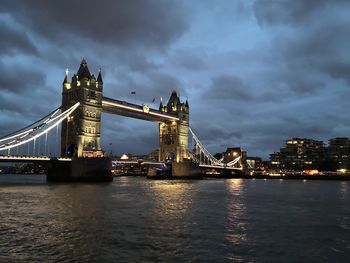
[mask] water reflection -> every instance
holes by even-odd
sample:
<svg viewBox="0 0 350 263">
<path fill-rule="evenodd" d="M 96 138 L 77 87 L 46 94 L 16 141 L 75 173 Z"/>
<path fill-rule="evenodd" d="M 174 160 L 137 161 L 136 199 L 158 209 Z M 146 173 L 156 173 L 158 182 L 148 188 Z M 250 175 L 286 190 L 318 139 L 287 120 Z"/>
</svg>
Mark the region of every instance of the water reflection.
<svg viewBox="0 0 350 263">
<path fill-rule="evenodd" d="M 189 182 L 175 181 L 157 181 L 152 184 L 151 189 L 155 203 L 154 212 L 160 220 L 168 221 L 175 220 L 181 220 L 186 214 L 186 213 L 191 206 L 193 201 L 193 184 Z"/>
<path fill-rule="evenodd" d="M 348 198 L 349 186 L 349 182 L 347 181 L 343 181 L 341 182 L 340 183 L 340 193 L 343 199 L 347 199 Z"/>
<path fill-rule="evenodd" d="M 284 262 L 292 259 L 296 262 L 346 262 L 350 249 L 350 229 L 349 182 L 303 182 L 284 180 L 282 184 L 277 180 L 246 180 L 238 179 L 226 180 L 176 181 L 150 181 L 143 178 L 124 177 L 115 179 L 112 184 L 70 184 L 14 185 L 0 187 L 0 262 L 154 262 L 250 262 L 254 261 L 271 262 Z"/>
<path fill-rule="evenodd" d="M 230 254 L 229 259 L 239 262 L 243 261 L 244 258 L 233 252 L 240 249 L 248 239 L 247 234 L 247 219 L 245 218 L 246 214 L 246 203 L 244 197 L 244 179 L 233 179 L 226 181 L 226 187 L 228 190 L 228 195 L 226 199 L 227 215 L 226 235 L 225 236 L 227 241 L 231 244 L 234 249 Z"/>
</svg>

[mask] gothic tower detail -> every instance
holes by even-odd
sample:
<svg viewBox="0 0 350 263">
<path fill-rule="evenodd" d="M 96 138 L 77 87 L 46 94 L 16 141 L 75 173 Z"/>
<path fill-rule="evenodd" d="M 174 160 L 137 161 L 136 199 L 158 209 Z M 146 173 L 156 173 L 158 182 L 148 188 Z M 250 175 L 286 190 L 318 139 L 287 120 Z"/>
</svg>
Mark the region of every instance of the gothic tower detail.
<svg viewBox="0 0 350 263">
<path fill-rule="evenodd" d="M 97 81 L 94 75 L 91 75 L 85 59 L 83 59 L 77 73 L 73 75 L 70 83 L 68 80 L 68 71 L 67 69 L 63 83 L 62 100 L 62 109 L 63 111 L 69 108 L 76 103 L 80 102 L 79 106 L 67 120 L 62 123 L 61 136 L 61 156 L 84 157 L 99 157 L 103 156 L 100 144 L 100 129 L 101 123 L 102 101 L 103 84 L 101 71 L 100 69 Z"/>
<path fill-rule="evenodd" d="M 182 162 L 183 160 L 188 158 L 188 143 L 189 121 L 189 108 L 188 101 L 181 103 L 180 99 L 175 90 L 171 94 L 169 101 L 165 107 L 161 101 L 159 109 L 163 112 L 174 115 L 180 120 L 174 121 L 164 122 L 159 125 L 159 145 L 160 143 L 159 160 L 161 162 L 165 162 L 169 161 Z"/>
</svg>

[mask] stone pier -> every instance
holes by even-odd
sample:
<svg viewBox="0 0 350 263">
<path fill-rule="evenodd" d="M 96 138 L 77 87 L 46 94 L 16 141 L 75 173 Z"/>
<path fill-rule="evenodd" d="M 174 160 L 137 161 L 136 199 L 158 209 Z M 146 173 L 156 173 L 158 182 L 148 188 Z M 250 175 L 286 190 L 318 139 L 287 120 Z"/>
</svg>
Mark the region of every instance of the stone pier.
<svg viewBox="0 0 350 263">
<path fill-rule="evenodd" d="M 111 171 L 112 165 L 110 158 L 78 158 L 71 161 L 66 161 L 52 160 L 49 167 L 47 175 L 47 182 L 71 182 L 73 181 L 78 182 L 102 182 L 113 181 L 113 175 Z"/>
</svg>

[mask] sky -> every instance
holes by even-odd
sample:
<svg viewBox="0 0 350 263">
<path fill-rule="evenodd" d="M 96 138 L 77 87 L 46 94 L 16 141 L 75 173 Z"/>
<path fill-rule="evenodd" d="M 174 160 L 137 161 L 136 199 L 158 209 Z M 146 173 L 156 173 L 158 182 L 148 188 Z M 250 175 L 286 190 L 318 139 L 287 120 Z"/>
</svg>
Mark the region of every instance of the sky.
<svg viewBox="0 0 350 263">
<path fill-rule="evenodd" d="M 183 101 L 188 98 L 190 109 L 190 125 L 201 141 L 211 153 L 222 152 L 228 147 L 241 146 L 251 156 L 260 156 L 267 160 L 270 153 L 279 150 L 286 139 L 294 137 L 311 138 L 326 141 L 332 137 L 350 137 L 350 117 L 348 113 L 350 93 L 350 0 L 295 0 L 291 1 L 255 0 L 193 0 L 189 1 L 151 0 L 106 0 L 94 1 L 38 0 L 26 1 L 0 0 L 0 136 L 24 127 L 50 112 L 61 104 L 62 82 L 67 67 L 71 75 L 76 73 L 83 57 L 87 60 L 90 71 L 96 75 L 101 66 L 104 80 L 104 96 L 139 103 L 147 103 L 157 109 L 161 96 L 166 102 L 175 88 Z M 113 115 L 103 114 L 101 137 L 103 149 L 118 154 L 126 153 L 145 154 L 159 147 L 158 126 L 154 123 Z"/>
</svg>

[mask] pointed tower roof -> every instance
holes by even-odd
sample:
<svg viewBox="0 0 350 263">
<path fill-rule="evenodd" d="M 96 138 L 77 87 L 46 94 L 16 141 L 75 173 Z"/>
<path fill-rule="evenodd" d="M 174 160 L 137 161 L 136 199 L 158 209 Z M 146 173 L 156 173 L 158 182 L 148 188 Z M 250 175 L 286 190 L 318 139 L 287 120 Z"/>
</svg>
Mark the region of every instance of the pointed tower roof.
<svg viewBox="0 0 350 263">
<path fill-rule="evenodd" d="M 163 108 L 163 103 L 162 98 L 161 96 L 160 101 L 159 110 L 162 110 Z"/>
<path fill-rule="evenodd" d="M 101 69 L 100 67 L 99 72 L 97 79 L 98 82 L 103 83 Z"/>
<path fill-rule="evenodd" d="M 185 105 L 188 109 L 189 106 L 188 99 L 186 99 Z"/>
<path fill-rule="evenodd" d="M 90 71 L 89 71 L 86 60 L 85 59 L 84 57 L 80 65 L 79 69 L 77 73 L 77 77 L 78 75 L 79 79 L 86 78 L 90 79 L 91 77 Z"/>
<path fill-rule="evenodd" d="M 176 106 L 180 104 L 180 100 L 178 96 L 176 91 L 174 89 L 171 95 L 167 104 L 167 107 L 172 106 L 172 104 Z"/>
<path fill-rule="evenodd" d="M 69 83 L 68 78 L 68 74 L 69 72 L 68 67 L 65 71 L 65 77 L 63 83 L 64 84 L 65 84 Z"/>
</svg>

